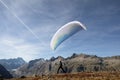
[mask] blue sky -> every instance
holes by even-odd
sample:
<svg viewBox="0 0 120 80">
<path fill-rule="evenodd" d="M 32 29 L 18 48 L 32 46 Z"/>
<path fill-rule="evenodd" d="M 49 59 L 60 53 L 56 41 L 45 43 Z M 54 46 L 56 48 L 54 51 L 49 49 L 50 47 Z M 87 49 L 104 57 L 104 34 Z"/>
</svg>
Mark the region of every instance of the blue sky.
<svg viewBox="0 0 120 80">
<path fill-rule="evenodd" d="M 1 0 L 7 5 L 7 9 L 0 1 L 0 58 L 9 58 L 22 57 L 27 61 L 32 60 L 30 59 L 43 58 L 48 59 L 53 56 L 58 56 L 58 55 L 66 57 L 71 55 L 74 53 L 83 53 L 96 55 L 101 56 L 105 56 L 120 55 L 120 4 L 120 0 Z M 65 41 L 54 51 L 53 52 L 50 48 L 50 43 L 51 39 L 54 34 L 60 27 L 69 22 L 76 20 L 77 20 L 81 22 L 87 27 L 87 31 L 83 31 L 79 32 L 70 38 Z M 23 23 L 20 22 L 21 19 Z M 17 15 L 17 19 L 15 15 Z M 25 27 L 27 26 L 28 28 Z"/>
</svg>

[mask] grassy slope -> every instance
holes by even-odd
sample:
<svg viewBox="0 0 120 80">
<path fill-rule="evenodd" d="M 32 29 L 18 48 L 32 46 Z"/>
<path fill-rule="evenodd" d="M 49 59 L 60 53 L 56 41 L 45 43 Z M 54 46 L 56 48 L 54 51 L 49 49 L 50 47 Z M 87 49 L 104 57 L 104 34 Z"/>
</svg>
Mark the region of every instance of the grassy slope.
<svg viewBox="0 0 120 80">
<path fill-rule="evenodd" d="M 120 72 L 81 72 L 79 73 L 65 74 L 58 74 L 52 75 L 40 76 L 34 77 L 20 78 L 15 78 L 10 80 L 120 80 Z"/>
</svg>

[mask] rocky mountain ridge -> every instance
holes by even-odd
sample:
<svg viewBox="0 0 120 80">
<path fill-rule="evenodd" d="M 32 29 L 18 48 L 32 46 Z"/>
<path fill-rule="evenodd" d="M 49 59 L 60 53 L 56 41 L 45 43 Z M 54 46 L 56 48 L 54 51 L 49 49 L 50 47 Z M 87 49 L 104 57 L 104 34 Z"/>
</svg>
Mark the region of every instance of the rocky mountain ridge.
<svg viewBox="0 0 120 80">
<path fill-rule="evenodd" d="M 22 65 L 26 63 L 22 58 L 18 57 L 18 58 L 4 59 L 0 59 L 0 64 L 4 66 L 7 70 L 11 71 L 12 69 L 16 69 Z"/>
<path fill-rule="evenodd" d="M 56 57 L 57 58 L 53 57 L 52 58 L 48 60 L 44 60 L 43 58 L 32 60 L 28 63 L 18 68 L 16 71 L 12 72 L 13 76 L 15 77 L 24 76 L 22 75 L 26 76 L 41 75 L 52 74 L 56 74 L 57 72 L 57 70 L 59 66 L 59 59 L 61 59 L 63 64 L 63 67 L 67 74 L 68 73 L 81 72 L 100 71 L 120 71 L 120 56 L 104 57 L 99 57 L 95 55 L 79 54 L 75 54 L 75 52 L 72 56 L 65 58 L 64 58 L 60 56 Z M 62 73 L 62 71 L 59 72 Z"/>
</svg>

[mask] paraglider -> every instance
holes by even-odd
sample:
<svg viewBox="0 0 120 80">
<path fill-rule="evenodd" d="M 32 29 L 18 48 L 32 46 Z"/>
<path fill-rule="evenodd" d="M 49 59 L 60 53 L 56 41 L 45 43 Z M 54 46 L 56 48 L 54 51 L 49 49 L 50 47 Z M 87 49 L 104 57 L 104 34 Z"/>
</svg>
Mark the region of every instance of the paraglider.
<svg viewBox="0 0 120 80">
<path fill-rule="evenodd" d="M 86 30 L 86 28 L 81 22 L 77 21 L 73 21 L 71 22 L 70 22 L 61 27 L 54 35 L 52 38 L 50 45 L 50 46 L 52 49 L 53 50 L 54 50 L 64 41 L 79 31 L 84 30 Z"/>
</svg>

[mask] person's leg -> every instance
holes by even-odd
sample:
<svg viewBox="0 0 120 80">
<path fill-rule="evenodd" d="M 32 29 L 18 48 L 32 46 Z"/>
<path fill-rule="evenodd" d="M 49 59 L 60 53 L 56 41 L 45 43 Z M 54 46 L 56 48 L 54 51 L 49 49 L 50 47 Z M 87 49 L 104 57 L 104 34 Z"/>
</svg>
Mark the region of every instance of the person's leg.
<svg viewBox="0 0 120 80">
<path fill-rule="evenodd" d="M 64 69 L 61 67 L 62 71 L 65 73 L 66 73 Z"/>
<path fill-rule="evenodd" d="M 57 75 L 59 73 L 60 67 L 59 67 L 57 71 Z"/>
</svg>

